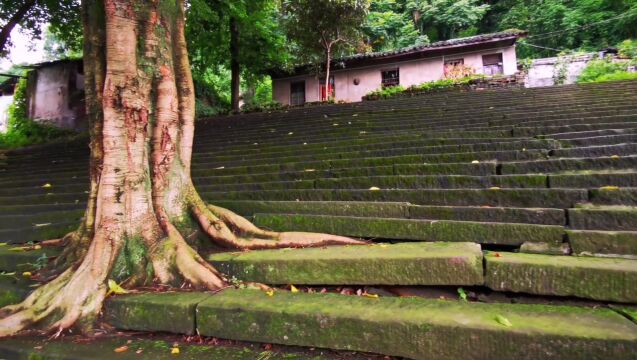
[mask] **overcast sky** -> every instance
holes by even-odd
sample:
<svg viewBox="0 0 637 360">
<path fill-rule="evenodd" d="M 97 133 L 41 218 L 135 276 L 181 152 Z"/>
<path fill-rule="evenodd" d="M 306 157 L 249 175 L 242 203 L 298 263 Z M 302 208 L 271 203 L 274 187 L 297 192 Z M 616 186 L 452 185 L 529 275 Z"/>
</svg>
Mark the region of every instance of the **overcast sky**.
<svg viewBox="0 0 637 360">
<path fill-rule="evenodd" d="M 15 27 L 11 34 L 11 40 L 14 45 L 10 48 L 10 52 L 8 58 L 4 58 L 0 60 L 0 70 L 6 70 L 11 67 L 12 64 L 20 64 L 24 63 L 31 64 L 41 62 L 44 60 L 44 52 L 43 50 L 44 40 L 40 40 L 34 41 L 29 37 L 21 33 L 18 27 Z"/>
</svg>

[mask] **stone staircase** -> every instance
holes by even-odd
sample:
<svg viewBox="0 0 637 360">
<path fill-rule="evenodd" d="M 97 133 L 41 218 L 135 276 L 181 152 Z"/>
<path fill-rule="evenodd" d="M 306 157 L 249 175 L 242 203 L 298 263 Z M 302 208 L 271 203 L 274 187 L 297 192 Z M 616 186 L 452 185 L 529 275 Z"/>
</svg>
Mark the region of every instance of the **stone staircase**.
<svg viewBox="0 0 637 360">
<path fill-rule="evenodd" d="M 192 333 L 234 339 L 374 352 L 411 358 L 462 359 L 554 358 L 565 359 L 631 359 L 637 350 L 637 129 L 637 81 L 589 85 L 432 94 L 428 96 L 328 106 L 210 119 L 198 123 L 193 160 L 193 179 L 205 200 L 232 210 L 269 229 L 326 232 L 375 240 L 371 246 L 210 254 L 207 259 L 232 278 L 278 285 L 281 289 L 290 284 L 303 288 L 298 294 L 280 290 L 273 296 L 250 290 L 234 290 L 216 294 L 150 294 L 114 298 L 106 308 L 116 326 L 127 329 Z M 88 156 L 85 140 L 11 151 L 0 157 L 0 242 L 17 244 L 58 237 L 78 225 L 86 201 Z M 484 303 L 478 295 L 470 301 L 392 297 L 415 287 L 421 289 L 464 287 L 480 294 L 504 294 L 494 303 Z M 38 252 L 22 254 L 31 260 L 16 259 L 18 252 L 0 248 L 0 271 L 20 270 L 43 255 Z M 362 296 L 315 294 L 323 288 L 335 293 L 344 286 L 364 289 Z M 15 296 L 23 281 L 3 281 L 0 292 Z M 158 326 L 148 314 L 169 313 Z M 172 296 L 193 297 L 176 304 Z M 183 328 L 175 325 L 178 316 L 185 317 Z M 366 292 L 381 287 L 378 298 Z M 509 303 L 532 301 L 531 305 Z"/>
</svg>

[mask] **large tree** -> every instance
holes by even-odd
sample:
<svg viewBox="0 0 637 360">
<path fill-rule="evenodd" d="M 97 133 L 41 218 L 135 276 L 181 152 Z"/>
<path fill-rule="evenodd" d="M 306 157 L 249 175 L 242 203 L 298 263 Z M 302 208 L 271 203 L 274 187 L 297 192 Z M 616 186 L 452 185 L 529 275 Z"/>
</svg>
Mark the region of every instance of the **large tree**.
<svg viewBox="0 0 637 360">
<path fill-rule="evenodd" d="M 244 249 L 314 246 L 330 244 L 361 244 L 358 240 L 325 234 L 303 233 L 277 233 L 258 229 L 246 220 L 227 210 L 204 203 L 193 186 L 190 174 L 194 126 L 194 93 L 184 33 L 184 0 L 84 0 L 83 8 L 86 101 L 91 133 L 90 192 L 85 218 L 79 229 L 65 237 L 66 247 L 57 265 L 71 264 L 51 281 L 37 289 L 21 303 L 3 309 L 3 318 L 0 322 L 0 335 L 7 336 L 27 328 L 38 327 L 57 333 L 74 326 L 87 331 L 98 314 L 108 290 L 108 280 L 125 281 L 124 285 L 129 287 L 153 282 L 176 285 L 184 282 L 207 289 L 218 289 L 226 285 L 224 277 L 201 257 L 183 234 L 185 229 L 196 225 L 213 241 L 226 247 Z"/>
<path fill-rule="evenodd" d="M 360 30 L 362 24 L 369 9 L 370 0 L 283 0 L 283 7 L 286 29 L 289 38 L 299 45 L 302 54 L 300 58 L 314 57 L 321 58 L 325 64 L 325 82 L 326 94 L 329 99 L 331 91 L 329 81 L 330 77 L 331 63 L 335 49 L 344 45 L 352 45 L 362 34 Z"/>
</svg>

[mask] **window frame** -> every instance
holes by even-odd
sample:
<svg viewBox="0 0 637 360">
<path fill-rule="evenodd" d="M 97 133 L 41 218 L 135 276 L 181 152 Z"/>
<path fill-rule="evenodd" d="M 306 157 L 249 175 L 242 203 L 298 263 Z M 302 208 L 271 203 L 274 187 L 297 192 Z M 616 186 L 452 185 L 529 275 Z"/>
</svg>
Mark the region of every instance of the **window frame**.
<svg viewBox="0 0 637 360">
<path fill-rule="evenodd" d="M 381 69 L 381 87 L 384 88 L 392 87 L 401 85 L 400 84 L 400 69 L 399 67 L 383 69 Z M 391 78 L 391 81 L 386 81 L 386 73 L 396 72 L 396 76 L 395 78 Z"/>
</svg>

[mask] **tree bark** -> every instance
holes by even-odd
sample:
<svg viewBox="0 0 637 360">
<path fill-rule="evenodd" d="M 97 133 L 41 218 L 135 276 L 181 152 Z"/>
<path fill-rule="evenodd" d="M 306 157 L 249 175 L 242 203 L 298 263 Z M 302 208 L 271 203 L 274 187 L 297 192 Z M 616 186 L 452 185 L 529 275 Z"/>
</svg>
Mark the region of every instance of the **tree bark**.
<svg viewBox="0 0 637 360">
<path fill-rule="evenodd" d="M 87 110 L 91 130 L 90 193 L 85 219 L 79 228 L 65 238 L 66 246 L 62 258 L 54 267 L 69 266 L 50 282 L 38 288 L 20 304 L 9 306 L 0 311 L 0 336 L 12 335 L 26 329 L 40 329 L 57 334 L 72 327 L 88 333 L 108 293 L 108 280 L 131 287 L 156 283 L 175 285 L 185 284 L 212 290 L 226 286 L 226 279 L 198 254 L 188 234 L 195 230 L 205 233 L 216 243 L 230 248 L 243 249 L 319 246 L 335 244 L 364 244 L 358 240 L 326 234 L 302 233 L 278 233 L 259 229 L 243 218 L 225 209 L 205 204 L 194 188 L 190 175 L 194 125 L 194 90 L 185 41 L 183 0 L 163 1 L 131 0 L 84 0 L 83 5 Z"/>
<path fill-rule="evenodd" d="M 330 99 L 331 92 L 330 85 L 330 80 L 331 60 L 331 44 L 327 46 L 326 51 L 326 70 L 325 91 L 326 95 L 325 99 L 326 101 Z"/>
<path fill-rule="evenodd" d="M 10 37 L 12 31 L 18 23 L 22 20 L 29 10 L 35 6 L 37 0 L 26 0 L 18 9 L 2 28 L 0 31 L 0 57 L 7 52 L 6 46 Z"/>
<path fill-rule="evenodd" d="M 240 110 L 239 102 L 240 98 L 240 70 L 239 53 L 240 49 L 239 40 L 239 26 L 236 17 L 230 17 L 230 46 L 231 68 L 231 102 L 232 110 L 236 112 Z"/>
</svg>

